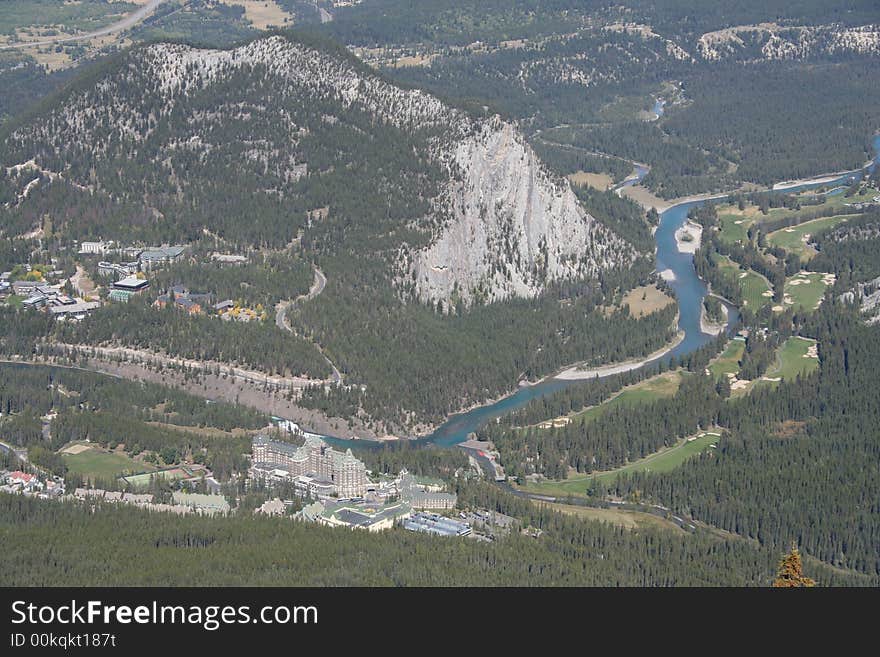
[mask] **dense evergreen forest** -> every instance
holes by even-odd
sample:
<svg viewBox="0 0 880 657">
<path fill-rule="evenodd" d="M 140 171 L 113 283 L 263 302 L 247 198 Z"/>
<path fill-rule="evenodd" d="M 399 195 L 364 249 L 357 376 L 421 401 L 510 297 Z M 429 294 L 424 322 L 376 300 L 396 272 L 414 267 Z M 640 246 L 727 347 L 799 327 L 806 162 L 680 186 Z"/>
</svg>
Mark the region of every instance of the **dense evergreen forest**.
<svg viewBox="0 0 880 657">
<path fill-rule="evenodd" d="M 39 320 L 17 317 L 2 348 L 27 355 L 41 336 L 66 343 L 131 346 L 188 358 L 220 360 L 271 373 L 327 377 L 331 370 L 314 345 L 319 344 L 349 383 L 367 387 L 357 403 L 366 415 L 401 432 L 441 420 L 450 412 L 511 390 L 521 379 L 536 379 L 575 361 L 606 362 L 649 354 L 671 339 L 672 312 L 667 310 L 641 319 L 600 309 L 620 292 L 651 280 L 653 264 L 647 255 L 630 266 L 610 267 L 593 280 L 569 280 L 547 288 L 539 298 L 477 305 L 422 303 L 400 268 L 400 252 L 425 246 L 447 218 L 437 199 L 449 176 L 433 153 L 450 133 L 442 121 L 399 125 L 377 118 L 368 100 L 350 105 L 315 89 L 283 86 L 265 66 L 231 67 L 223 79 L 176 98 L 174 108 L 163 114 L 161 84 L 136 65 L 140 50 L 114 57 L 70 86 L 41 112 L 52 112 L 83 96 L 103 105 L 94 81 L 126 72 L 114 89 L 115 101 L 139 107 L 133 120 L 146 138 L 116 140 L 115 115 L 96 120 L 95 149 L 82 149 L 61 138 L 66 129 L 33 132 L 19 123 L 7 126 L 4 160 L 12 165 L 40 151 L 42 167 L 65 175 L 38 174 L 25 202 L 16 202 L 21 189 L 34 176 L 32 169 L 0 169 L 0 199 L 11 202 L 1 230 L 8 238 L 40 226 L 49 257 L 65 258 L 71 240 L 114 238 L 124 244 L 192 243 L 200 254 L 212 240 L 226 251 L 252 253 L 253 263 L 232 271 L 193 261 L 156 274 L 152 295 L 180 283 L 195 291 L 260 304 L 270 315 L 265 323 L 243 325 L 155 310 L 139 303 L 103 308 L 76 326 L 41 327 Z M 579 190 L 583 205 L 610 229 L 646 253 L 652 248 L 648 227 L 638 207 L 609 193 Z M 325 291 L 288 314 L 295 336 L 278 329 L 272 323 L 270 304 L 303 293 L 313 265 L 328 277 Z M 351 389 L 338 388 L 307 395 L 303 403 L 335 413 L 352 405 Z M 365 77 L 370 70 L 338 46 L 300 33 L 295 37 Z M 210 158 L 197 147 L 182 149 L 173 144 L 191 134 L 197 125 L 200 142 L 210 144 Z"/>
<path fill-rule="evenodd" d="M 782 546 L 796 540 L 807 552 L 826 562 L 873 574 L 880 573 L 878 556 L 880 477 L 876 465 L 880 457 L 877 424 L 878 407 L 876 365 L 880 358 L 880 332 L 861 325 L 851 313 L 830 307 L 806 328 L 820 340 L 821 366 L 818 375 L 807 380 L 784 383 L 774 390 L 756 392 L 719 408 L 717 422 L 731 430 L 718 444 L 718 449 L 695 458 L 671 473 L 620 478 L 611 492 L 656 500 L 719 527 L 760 540 L 765 545 Z"/>
<path fill-rule="evenodd" d="M 840 226 L 822 231 L 812 237 L 820 253 L 808 264 L 813 271 L 834 271 L 842 281 L 842 287 L 857 282 L 862 282 L 880 276 L 880 212 L 874 211 L 853 219 Z"/>
<path fill-rule="evenodd" d="M 364 47 L 385 47 L 397 53 L 432 57 L 429 66 L 397 66 L 393 59 L 380 60 L 387 74 L 446 97 L 489 107 L 542 130 L 541 139 L 553 141 L 545 129 L 564 124 L 570 137 L 588 152 L 625 157 L 653 165 L 644 184 L 665 198 L 732 188 L 742 181 L 761 184 L 860 166 L 871 152 L 870 137 L 880 126 L 876 86 L 870 83 L 877 53 L 835 48 L 836 29 L 877 22 L 877 11 L 870 3 L 757 3 L 660 3 L 629 0 L 612 6 L 599 2 L 475 2 L 468 0 L 411 3 L 398 0 L 370 0 L 342 10 L 323 30 L 346 43 Z M 780 31 L 773 37 L 747 30 L 719 49 L 720 55 L 707 51 L 701 37 L 718 29 L 769 23 L 787 26 L 812 26 L 812 32 Z M 669 99 L 661 120 L 646 124 L 637 110 L 647 109 L 658 95 Z M 793 40 L 790 50 L 779 56 L 768 54 L 779 35 Z M 569 153 L 569 173 L 578 170 Z M 609 160 L 608 173 L 615 173 L 616 166 Z M 671 100 L 669 82 L 677 88 Z"/>
<path fill-rule="evenodd" d="M 96 514 L 81 505 L 44 502 L 0 494 L 0 537 L 8 586 L 148 585 L 395 586 L 491 586 L 508 585 L 605 586 L 736 585 L 769 586 L 780 554 L 739 539 L 724 539 L 708 534 L 682 535 L 660 530 L 633 531 L 550 512 L 483 486 L 458 491 L 463 504 L 495 508 L 521 517 L 526 524 L 544 530 L 538 539 L 516 534 L 492 543 L 422 536 L 398 529 L 379 534 L 320 527 L 283 519 L 240 516 L 229 518 L 181 517 L 107 505 Z M 822 585 L 871 585 L 875 580 L 844 574 L 811 562 L 806 572 Z"/>
<path fill-rule="evenodd" d="M 44 415 L 53 410 L 81 408 L 105 412 L 109 415 L 193 427 L 214 427 L 225 430 L 237 428 L 254 429 L 264 426 L 269 422 L 266 416 L 246 407 L 220 402 L 207 403 L 204 399 L 166 386 L 144 382 L 137 382 L 71 368 L 0 363 L 0 413 L 5 415 L 21 413 L 29 409 L 38 415 Z"/>
<path fill-rule="evenodd" d="M 365 0 L 355 5 L 338 10 L 332 25 L 326 25 L 325 29 L 345 42 L 360 45 L 376 45 L 386 43 L 432 42 L 442 45 L 467 45 L 479 40 L 492 43 L 504 40 L 556 34 L 563 30 L 582 26 L 587 16 L 618 16 L 634 15 L 665 32 L 678 36 L 694 35 L 729 25 L 741 25 L 776 19 L 794 18 L 806 25 L 836 22 L 853 26 L 876 18 L 876 7 L 868 0 L 860 0 L 841 6 L 819 0 L 809 0 L 794 7 L 783 0 L 748 0 L 734 4 L 714 0 L 695 5 L 687 0 L 674 0 L 660 3 L 649 0 L 622 0 L 611 5 L 601 0 L 379 0 Z"/>
<path fill-rule="evenodd" d="M 59 327 L 54 333 L 60 341 L 72 344 L 107 345 L 122 345 L 196 360 L 229 363 L 252 368 L 271 374 L 286 375 L 303 375 L 318 379 L 330 376 L 330 368 L 312 343 L 278 328 L 272 318 L 244 323 L 220 320 L 216 317 L 187 315 L 171 305 L 159 310 L 142 299 L 134 299 L 126 304 L 109 305 L 78 324 Z"/>
<path fill-rule="evenodd" d="M 250 452 L 250 436 L 237 430 L 253 430 L 266 427 L 270 418 L 249 408 L 221 402 L 211 402 L 158 384 L 140 383 L 70 368 L 0 364 L 0 423 L 0 436 L 14 444 L 27 447 L 30 460 L 60 476 L 68 475 L 66 463 L 54 452 L 71 441 L 87 441 L 109 449 L 124 445 L 125 452 L 133 457 L 148 452 L 159 456 L 159 464 L 174 464 L 185 458 L 207 465 L 219 480 L 225 480 L 234 472 L 241 473 L 247 469 L 246 454 Z M 114 479 L 97 482 L 107 489 L 117 489 L 125 486 Z M 83 478 L 68 476 L 69 486 L 81 485 Z M 48 432 L 43 434 L 44 416 Z"/>
</svg>

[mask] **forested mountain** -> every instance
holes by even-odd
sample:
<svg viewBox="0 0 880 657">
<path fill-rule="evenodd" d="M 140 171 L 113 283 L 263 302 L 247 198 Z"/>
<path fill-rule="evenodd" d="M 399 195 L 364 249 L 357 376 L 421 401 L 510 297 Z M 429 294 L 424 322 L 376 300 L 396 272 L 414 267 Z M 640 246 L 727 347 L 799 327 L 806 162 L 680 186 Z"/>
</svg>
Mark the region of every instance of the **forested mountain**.
<svg viewBox="0 0 880 657">
<path fill-rule="evenodd" d="M 423 299 L 448 303 L 454 296 L 467 302 L 476 294 L 492 301 L 509 296 L 535 296 L 551 281 L 595 276 L 603 269 L 632 262 L 633 249 L 585 213 L 566 183 L 549 174 L 512 126 L 495 117 L 474 118 L 422 92 L 405 90 L 384 81 L 347 55 L 274 36 L 231 50 L 206 50 L 162 43 L 134 50 L 78 84 L 48 111 L 12 128 L 3 148 L 5 168 L 17 167 L 4 182 L 3 197 L 14 205 L 12 229 L 31 230 L 48 211 L 57 232 L 71 223 L 55 205 L 54 184 L 79 200 L 74 211 L 91 216 L 87 225 L 75 225 L 73 237 L 195 239 L 206 229 L 236 244 L 279 247 L 288 243 L 310 224 L 310 211 L 330 208 L 323 221 L 334 226 L 338 242 L 350 245 L 353 232 L 364 231 L 403 288 Z M 129 225 L 121 225 L 116 216 L 124 205 Z M 46 181 L 26 189 L 36 175 Z"/>
<path fill-rule="evenodd" d="M 368 415 L 408 428 L 512 388 L 522 378 L 534 378 L 579 359 L 601 362 L 650 353 L 668 340 L 673 316 L 664 312 L 640 319 L 598 309 L 617 292 L 649 279 L 652 266 L 644 217 L 637 208 L 587 195 L 579 199 L 566 180 L 546 167 L 513 125 L 494 115 L 453 107 L 424 92 L 395 86 L 339 47 L 311 37 L 275 35 L 224 51 L 163 43 L 135 48 L 94 69 L 26 118 L 7 125 L 3 133 L 0 202 L 4 203 L 0 233 L 8 238 L 29 233 L 54 253 L 73 247 L 72 240 L 115 239 L 122 243 L 222 243 L 225 249 L 296 258 L 323 270 L 327 288 L 287 316 L 297 334 L 317 342 L 356 390 L 316 391 L 302 402 L 331 410 L 349 409 L 353 393 Z M 224 352 L 249 367 L 323 377 L 326 364 L 314 348 L 272 326 L 219 328 L 207 318 L 154 318 L 144 307 L 102 309 L 78 326 L 51 330 L 42 337 L 66 342 L 162 348 L 180 356 L 217 358 Z M 168 286 L 188 275 L 193 286 L 206 277 L 180 266 L 157 280 Z M 593 198 L 603 209 L 597 220 L 587 210 Z M 214 286 L 213 294 L 231 294 L 229 286 Z"/>
<path fill-rule="evenodd" d="M 790 3 L 776 2 L 652 2 L 648 0 L 601 2 L 518 0 L 514 2 L 365 0 L 355 6 L 338 9 L 334 22 L 321 27 L 392 77 L 445 96 L 491 106 L 536 132 L 562 125 L 577 135 L 586 155 L 611 154 L 651 164 L 652 172 L 643 184 L 665 198 L 736 187 L 741 182 L 765 183 L 860 166 L 871 151 L 868 139 L 880 126 L 876 86 L 868 82 L 880 56 L 880 10 L 871 1 Z M 658 97 L 666 101 L 663 116 L 653 121 L 652 106 Z M 594 161 L 590 170 L 612 172 Z M 640 154 L 633 153 L 632 144 L 641 144 Z"/>
</svg>

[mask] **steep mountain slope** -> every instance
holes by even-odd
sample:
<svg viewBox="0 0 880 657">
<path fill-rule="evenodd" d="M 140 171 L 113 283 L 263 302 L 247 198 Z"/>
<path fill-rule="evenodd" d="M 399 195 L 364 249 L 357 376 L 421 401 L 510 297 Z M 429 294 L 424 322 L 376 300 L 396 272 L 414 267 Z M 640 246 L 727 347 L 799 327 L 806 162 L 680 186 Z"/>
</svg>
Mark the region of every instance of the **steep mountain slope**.
<svg viewBox="0 0 880 657">
<path fill-rule="evenodd" d="M 483 123 L 478 134 L 454 145 L 454 166 L 459 173 L 450 188 L 446 199 L 452 219 L 443 228 L 436 240 L 415 254 L 413 270 L 420 295 L 432 300 L 458 298 L 468 302 L 474 294 L 488 301 L 509 296 L 531 297 L 539 293 L 546 282 L 595 275 L 607 264 L 625 262 L 628 254 L 621 241 L 585 212 L 567 183 L 552 178 L 531 149 L 511 125 L 494 118 Z"/>
<path fill-rule="evenodd" d="M 5 142 L 3 162 L 9 172 L 5 193 L 19 221 L 10 221 L 6 233 L 33 229 L 25 219 L 59 211 L 46 201 L 52 191 L 33 189 L 62 183 L 75 190 L 93 219 L 85 225 L 76 216 L 58 217 L 74 236 L 195 238 L 206 229 L 238 244 L 281 246 L 305 230 L 313 209 L 329 207 L 330 223 L 355 221 L 381 243 L 390 276 L 424 300 L 443 301 L 533 296 L 555 281 L 595 275 L 608 267 L 631 263 L 635 250 L 583 211 L 565 181 L 552 178 L 513 126 L 495 117 L 475 118 L 420 90 L 406 90 L 385 81 L 351 58 L 273 35 L 231 50 L 209 50 L 162 43 L 135 50 L 91 84 L 81 84 L 48 113 L 14 129 Z M 342 187 L 379 195 L 386 216 L 372 216 L 340 201 Z M 111 220 L 127 204 L 128 221 Z M 34 183 L 34 170 L 43 171 L 40 183 Z M 408 238 L 387 237 L 406 229 Z M 95 197 L 114 209 L 97 208 Z"/>
<path fill-rule="evenodd" d="M 511 123 L 489 113 L 453 108 L 428 93 L 392 84 L 341 47 L 302 35 L 266 37 L 226 51 L 163 43 L 134 47 L 81 78 L 31 116 L 0 131 L 0 238 L 27 234 L 41 238 L 63 257 L 77 250 L 73 240 L 114 239 L 124 244 L 190 242 L 194 258 L 172 283 L 197 285 L 191 269 L 206 266 L 210 251 L 247 253 L 266 263 L 289 257 L 326 275 L 325 290 L 286 315 L 295 335 L 282 331 L 273 321 L 239 326 L 239 341 L 250 346 L 249 366 L 303 373 L 316 372 L 326 356 L 340 372 L 344 386 L 304 390 L 295 403 L 337 417 L 355 418 L 376 434 L 421 432 L 463 407 L 508 392 L 523 379 L 536 379 L 575 361 L 605 362 L 646 355 L 670 340 L 674 327 L 671 309 L 640 319 L 607 310 L 617 292 L 647 281 L 653 266 L 649 244 L 641 243 L 642 253 L 625 239 L 618 214 L 597 220 L 582 207 L 565 179 L 549 172 Z M 237 358 L 221 341 L 211 317 L 170 323 L 156 318 L 145 300 L 142 308 L 107 306 L 77 325 L 49 329 L 48 339 L 75 343 L 163 349 L 173 355 L 190 346 L 210 345 L 218 360 Z M 260 272 L 294 299 L 299 278 L 269 264 Z M 624 222 L 643 224 L 638 208 L 628 208 Z M 281 355 L 279 341 L 298 341 Z M 145 332 L 161 341 L 142 345 Z"/>
</svg>

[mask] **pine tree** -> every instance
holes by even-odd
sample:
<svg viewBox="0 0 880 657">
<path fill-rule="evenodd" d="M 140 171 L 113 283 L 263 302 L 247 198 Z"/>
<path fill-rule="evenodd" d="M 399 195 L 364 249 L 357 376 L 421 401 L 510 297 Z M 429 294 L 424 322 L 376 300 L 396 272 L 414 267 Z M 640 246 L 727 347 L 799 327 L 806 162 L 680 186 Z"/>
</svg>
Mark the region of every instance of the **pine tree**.
<svg viewBox="0 0 880 657">
<path fill-rule="evenodd" d="M 816 582 L 812 579 L 804 576 L 802 568 L 802 561 L 797 547 L 793 546 L 791 550 L 780 562 L 776 578 L 772 586 L 776 588 L 811 587 L 815 586 Z"/>
</svg>

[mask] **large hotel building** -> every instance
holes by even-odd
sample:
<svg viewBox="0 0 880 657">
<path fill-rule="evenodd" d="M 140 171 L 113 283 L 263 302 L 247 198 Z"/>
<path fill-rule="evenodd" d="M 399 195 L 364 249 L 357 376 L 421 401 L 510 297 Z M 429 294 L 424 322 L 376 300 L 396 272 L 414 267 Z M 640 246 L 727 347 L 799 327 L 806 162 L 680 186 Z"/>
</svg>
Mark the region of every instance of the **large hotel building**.
<svg viewBox="0 0 880 657">
<path fill-rule="evenodd" d="M 251 476 L 268 482 L 274 480 L 289 480 L 315 494 L 336 494 L 341 498 L 359 497 L 365 493 L 369 484 L 364 464 L 352 454 L 350 449 L 345 452 L 336 451 L 316 436 L 306 434 L 304 444 L 300 446 L 271 439 L 262 434 L 253 438 Z"/>
</svg>

